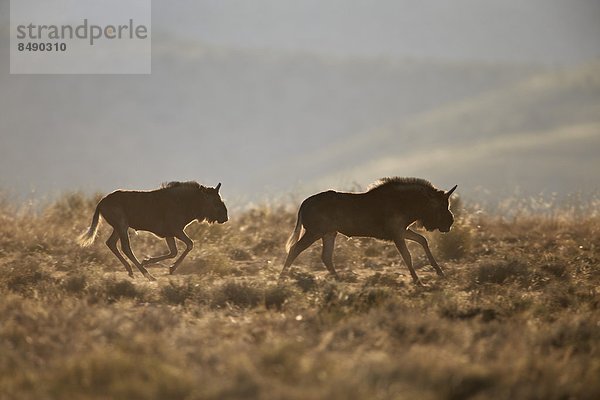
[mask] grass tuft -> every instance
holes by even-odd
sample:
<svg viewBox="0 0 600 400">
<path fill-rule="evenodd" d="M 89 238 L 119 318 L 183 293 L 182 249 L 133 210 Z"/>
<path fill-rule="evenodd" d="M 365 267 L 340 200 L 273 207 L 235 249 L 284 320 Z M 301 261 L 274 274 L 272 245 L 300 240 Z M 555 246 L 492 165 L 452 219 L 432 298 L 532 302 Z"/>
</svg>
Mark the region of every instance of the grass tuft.
<svg viewBox="0 0 600 400">
<path fill-rule="evenodd" d="M 261 289 L 251 284 L 244 282 L 229 281 L 215 288 L 212 292 L 212 305 L 215 307 L 222 307 L 228 305 L 236 306 L 243 308 L 254 307 L 260 304 L 264 298 L 264 294 Z"/>
<path fill-rule="evenodd" d="M 190 299 L 193 295 L 193 291 L 189 284 L 178 284 L 172 281 L 169 281 L 169 284 L 161 288 L 161 296 L 164 300 L 170 304 L 184 304 L 186 300 Z"/>
<path fill-rule="evenodd" d="M 523 261 L 516 259 L 511 259 L 507 260 L 499 260 L 488 262 L 483 262 L 478 265 L 475 270 L 474 275 L 475 282 L 478 284 L 502 284 L 509 281 L 516 281 L 527 282 L 531 275 L 531 271 L 528 265 Z"/>
<path fill-rule="evenodd" d="M 93 352 L 89 354 L 82 354 L 68 361 L 66 365 L 61 369 L 48 373 L 46 385 L 55 398 L 69 398 L 73 399 L 96 398 L 149 399 L 187 399 L 193 391 L 194 380 L 187 371 L 174 363 L 170 363 L 163 357 L 148 355 L 133 357 L 129 352 L 116 350 L 108 353 L 100 352 Z"/>
<path fill-rule="evenodd" d="M 84 291 L 87 286 L 87 277 L 84 275 L 74 275 L 69 276 L 64 280 L 63 285 L 66 291 L 76 294 L 84 292 Z"/>
<path fill-rule="evenodd" d="M 455 224 L 452 228 L 450 232 L 446 233 L 438 234 L 435 239 L 435 254 L 445 260 L 461 260 L 470 254 L 473 246 L 473 235 L 471 227 L 460 224 Z"/>
<path fill-rule="evenodd" d="M 265 290 L 265 304 L 266 308 L 271 309 L 282 310 L 284 305 L 291 295 L 291 291 L 285 286 L 281 285 L 277 285 L 269 287 Z"/>
<path fill-rule="evenodd" d="M 292 277 L 295 281 L 296 285 L 304 292 L 308 292 L 316 289 L 318 285 L 317 281 L 314 276 L 308 273 L 300 272 L 293 272 Z"/>
<path fill-rule="evenodd" d="M 117 301 L 121 299 L 143 299 L 143 290 L 138 289 L 129 279 L 124 280 L 108 279 L 104 284 L 104 293 L 106 297 L 107 301 L 112 302 Z"/>
<path fill-rule="evenodd" d="M 41 284 L 54 281 L 52 277 L 34 261 L 32 262 L 28 262 L 21 266 L 14 266 L 9 270 L 7 275 L 4 277 L 6 286 L 9 290 L 20 293 L 29 293 Z"/>
</svg>

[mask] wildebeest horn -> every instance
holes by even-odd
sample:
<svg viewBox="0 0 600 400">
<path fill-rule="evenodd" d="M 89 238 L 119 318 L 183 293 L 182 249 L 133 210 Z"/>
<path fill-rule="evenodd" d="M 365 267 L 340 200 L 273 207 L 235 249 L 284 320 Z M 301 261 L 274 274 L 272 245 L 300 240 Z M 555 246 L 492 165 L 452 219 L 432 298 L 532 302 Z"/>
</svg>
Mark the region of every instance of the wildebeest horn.
<svg viewBox="0 0 600 400">
<path fill-rule="evenodd" d="M 217 192 L 218 192 L 221 186 L 221 183 L 218 183 L 218 184 L 215 188 Z"/>
<path fill-rule="evenodd" d="M 446 191 L 446 196 L 449 197 L 450 197 L 455 190 L 456 190 L 457 186 L 456 184 L 454 187 L 447 192 Z"/>
</svg>

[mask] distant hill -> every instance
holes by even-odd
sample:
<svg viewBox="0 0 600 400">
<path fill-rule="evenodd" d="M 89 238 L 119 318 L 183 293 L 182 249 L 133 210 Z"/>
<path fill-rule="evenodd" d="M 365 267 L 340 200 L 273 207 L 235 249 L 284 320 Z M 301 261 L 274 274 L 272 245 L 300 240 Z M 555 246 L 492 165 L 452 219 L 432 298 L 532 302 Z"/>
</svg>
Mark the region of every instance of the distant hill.
<svg viewBox="0 0 600 400">
<path fill-rule="evenodd" d="M 361 182 L 392 174 L 428 176 L 445 184 L 462 183 L 464 191 L 472 194 L 479 187 L 502 193 L 508 193 L 519 187 L 521 192 L 536 193 L 543 190 L 562 192 L 600 188 L 600 160 L 598 152 L 600 148 L 600 62 L 566 71 L 539 74 L 516 84 L 466 99 L 363 133 L 345 141 L 334 154 L 314 153 L 303 160 L 305 165 L 315 165 L 314 176 L 320 176 L 323 169 L 331 170 L 329 177 L 320 179 L 324 182 L 354 180 Z"/>
<path fill-rule="evenodd" d="M 306 54 L 214 48 L 195 42 L 186 42 L 157 34 L 153 44 L 152 76 L 8 76 L 6 63 L 0 67 L 0 104 L 3 114 L 0 124 L 0 186 L 16 189 L 20 194 L 33 188 L 42 194 L 66 189 L 109 190 L 115 187 L 152 187 L 166 179 L 200 179 L 207 182 L 223 181 L 228 192 L 253 198 L 268 188 L 288 190 L 297 183 L 312 179 L 308 165 L 294 170 L 292 161 L 358 137 L 387 121 L 408 121 L 419 115 L 516 83 L 540 71 L 537 67 L 420 61 L 394 61 L 383 59 L 331 58 Z M 395 143 L 391 134 L 371 138 L 361 161 L 366 162 L 380 154 L 379 148 Z M 334 173 L 333 164 L 318 173 Z"/>
</svg>

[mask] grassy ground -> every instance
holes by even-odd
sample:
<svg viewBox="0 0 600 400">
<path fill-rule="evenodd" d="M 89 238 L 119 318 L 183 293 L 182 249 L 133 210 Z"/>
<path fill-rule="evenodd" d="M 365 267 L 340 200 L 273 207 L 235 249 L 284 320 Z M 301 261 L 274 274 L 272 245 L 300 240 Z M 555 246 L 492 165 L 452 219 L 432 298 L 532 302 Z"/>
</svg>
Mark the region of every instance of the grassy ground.
<svg viewBox="0 0 600 400">
<path fill-rule="evenodd" d="M 494 215 L 463 213 L 450 235 L 428 234 L 435 254 L 447 273 L 447 279 L 439 279 L 427 264 L 420 248 L 410 246 L 425 288 L 412 286 L 408 272 L 391 244 L 365 239 L 337 240 L 335 259 L 343 279 L 340 283 L 329 280 L 319 260 L 319 245 L 300 256 L 290 278 L 278 286 L 276 281 L 284 255 L 283 245 L 294 224 L 295 214 L 267 207 L 236 214 L 226 226 L 193 225 L 187 228 L 197 245 L 175 276 L 167 276 L 167 266 L 149 267 L 159 282 L 148 282 L 138 273 L 133 281 L 103 243 L 108 232 L 103 224 L 99 239 L 92 248 L 80 249 L 74 239 L 87 228 L 96 199 L 71 194 L 35 214 L 0 204 L 0 399 L 405 399 L 491 399 L 600 399 L 600 270 L 599 266 L 600 218 L 597 214 L 580 218 L 575 210 L 557 211 L 542 217 L 523 212 L 508 221 Z M 139 257 L 166 252 L 166 245 L 148 234 L 132 235 L 132 246 Z"/>
</svg>

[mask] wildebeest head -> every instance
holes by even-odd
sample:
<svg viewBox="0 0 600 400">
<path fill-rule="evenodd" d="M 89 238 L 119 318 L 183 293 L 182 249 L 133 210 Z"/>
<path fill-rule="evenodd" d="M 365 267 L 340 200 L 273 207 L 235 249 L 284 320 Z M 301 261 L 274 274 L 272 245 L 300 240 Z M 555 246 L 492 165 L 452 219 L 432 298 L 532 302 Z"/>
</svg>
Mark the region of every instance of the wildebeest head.
<svg viewBox="0 0 600 400">
<path fill-rule="evenodd" d="M 449 209 L 449 199 L 450 197 L 457 187 L 457 184 L 453 188 L 446 192 L 442 191 L 438 191 L 429 197 L 429 204 L 424 216 L 421 221 L 423 225 L 428 231 L 432 231 L 436 229 L 440 230 L 442 232 L 449 232 L 454 220 L 452 212 Z"/>
<path fill-rule="evenodd" d="M 215 188 L 207 187 L 201 187 L 202 195 L 202 203 L 198 210 L 199 214 L 197 218 L 199 220 L 206 220 L 211 223 L 215 222 L 224 223 L 228 221 L 227 209 L 219 194 L 219 190 L 221 186 L 220 182 Z"/>
</svg>

